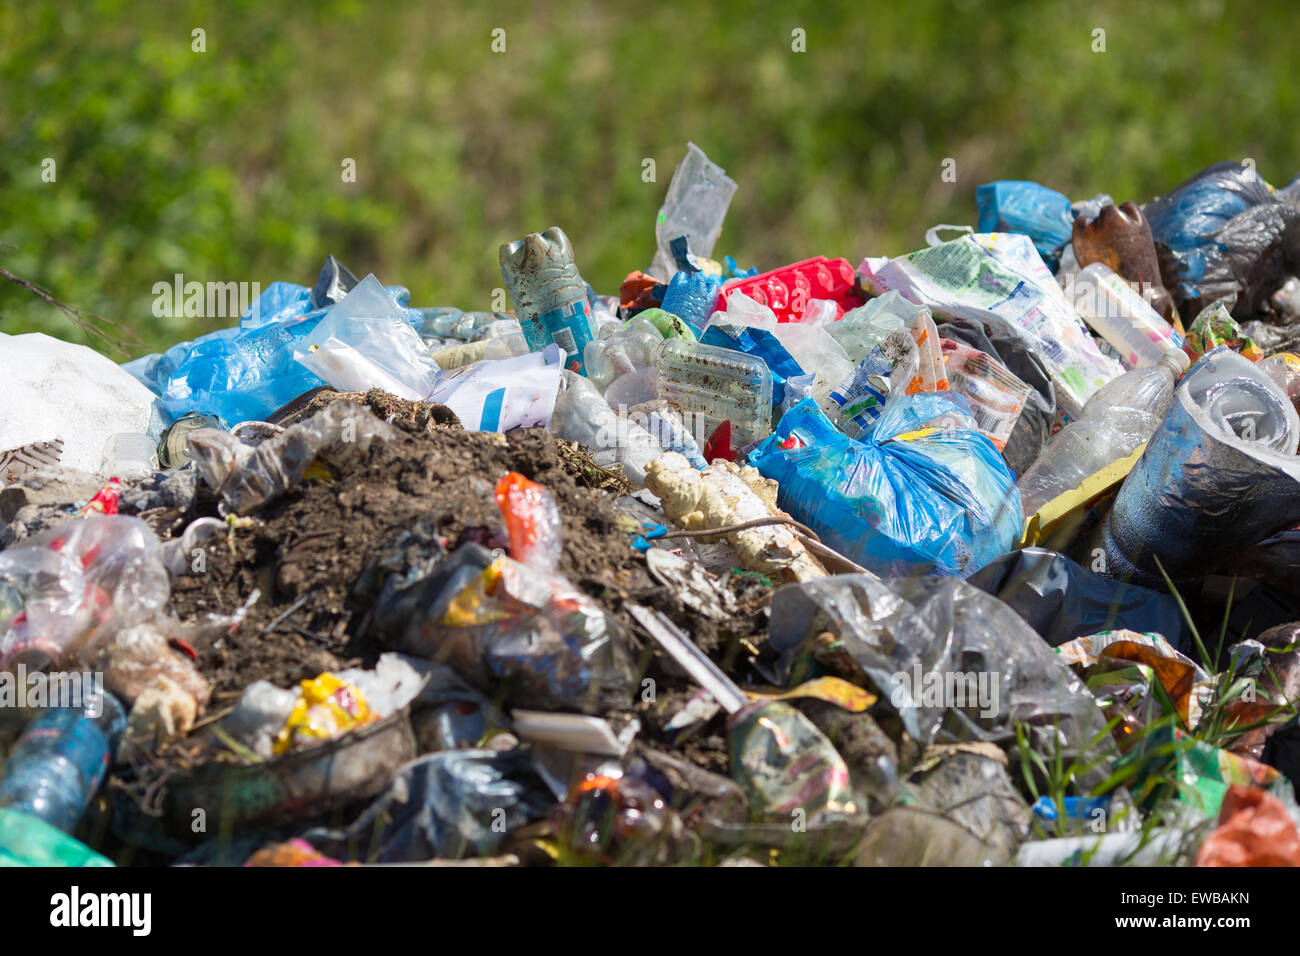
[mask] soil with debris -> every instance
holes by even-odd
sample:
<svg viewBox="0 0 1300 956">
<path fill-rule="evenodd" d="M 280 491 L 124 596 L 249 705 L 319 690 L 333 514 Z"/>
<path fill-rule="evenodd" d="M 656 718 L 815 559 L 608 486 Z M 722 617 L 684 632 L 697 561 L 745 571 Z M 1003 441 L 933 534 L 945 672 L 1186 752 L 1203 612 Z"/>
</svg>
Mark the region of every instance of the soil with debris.
<svg viewBox="0 0 1300 956">
<path fill-rule="evenodd" d="M 636 639 L 637 631 L 622 606 L 632 600 L 664 611 L 722 662 L 731 663 L 765 636 L 766 621 L 757 611 L 766 603 L 767 587 L 739 574 L 726 583 L 751 613 L 739 615 L 733 625 L 706 620 L 649 576 L 643 557 L 629 546 L 637 526 L 615 507 L 615 494 L 627 491 L 626 478 L 597 466 L 579 446 L 557 440 L 544 428 L 504 434 L 464 431 L 448 408 L 408 402 L 376 389 L 366 393 L 322 392 L 281 420 L 286 426 L 305 419 L 332 401 L 351 400 L 368 408 L 395 428 L 395 441 L 375 443 L 367 455 L 326 479 L 307 480 L 226 534 L 206 541 L 203 571 L 173 580 L 173 604 L 181 619 L 198 622 L 210 614 L 234 614 L 255 591 L 260 595 L 238 627 L 197 649 L 199 670 L 214 683 L 213 709 L 229 705 L 247 685 L 262 678 L 285 687 L 328 670 L 371 665 L 386 648 L 364 636 L 362 624 L 370 602 L 359 584 L 381 553 L 393 551 L 395 539 L 417 527 L 430 528 L 448 552 L 470 539 L 491 548 L 508 546 L 494 494 L 495 481 L 509 470 L 517 471 L 551 490 L 563 518 L 564 548 L 559 571 L 619 618 L 652 677 L 660 665 Z M 217 515 L 217 500 L 202 487 L 196 513 Z M 670 671 L 659 675 L 667 684 L 689 685 L 685 677 Z"/>
</svg>

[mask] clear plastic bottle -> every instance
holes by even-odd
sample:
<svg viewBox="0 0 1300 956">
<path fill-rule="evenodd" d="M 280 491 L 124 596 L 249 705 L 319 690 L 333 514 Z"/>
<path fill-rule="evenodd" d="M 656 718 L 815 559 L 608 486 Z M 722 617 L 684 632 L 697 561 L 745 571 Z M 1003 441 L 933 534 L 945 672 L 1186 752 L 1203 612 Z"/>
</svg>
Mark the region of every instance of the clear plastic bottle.
<svg viewBox="0 0 1300 956">
<path fill-rule="evenodd" d="M 717 292 L 722 282 L 721 278 L 701 272 L 690 273 L 679 271 L 668 284 L 662 304 L 664 311 L 677 316 L 685 321 L 697 332 L 701 331 L 708 323 L 717 299 Z"/>
<path fill-rule="evenodd" d="M 595 338 L 595 327 L 584 283 L 575 264 L 570 240 L 561 228 L 553 226 L 540 233 L 529 234 L 524 239 L 502 244 L 498 253 L 501 272 L 529 347 L 538 352 L 553 341 L 566 352 L 566 368 L 583 373 L 583 354 L 586 344 Z"/>
<path fill-rule="evenodd" d="M 644 370 L 654 364 L 655 350 L 664 337 L 652 321 L 637 315 L 608 334 L 588 344 L 584 351 L 585 374 L 603 394 L 611 383 L 622 376 Z"/>
<path fill-rule="evenodd" d="M 1086 478 L 1110 464 L 1129 455 L 1150 438 L 1165 416 L 1173 397 L 1176 381 L 1173 369 L 1163 362 L 1157 365 L 1131 370 L 1107 383 L 1089 400 L 1081 417 L 1070 423 L 1046 445 L 1036 462 L 1018 481 L 1023 513 L 1027 517 L 1058 496 L 1076 487 Z"/>
<path fill-rule="evenodd" d="M 0 806 L 18 810 L 68 833 L 73 831 L 106 774 L 125 725 L 125 715 L 121 704 L 108 691 L 99 691 L 80 708 L 62 707 L 48 711 L 31 722 L 20 737 L 4 769 L 4 776 L 0 781 Z"/>
<path fill-rule="evenodd" d="M 1179 376 L 1188 369 L 1190 362 L 1183 350 L 1183 337 L 1166 321 L 1122 278 L 1102 262 L 1094 262 L 1079 271 L 1074 282 L 1073 305 L 1087 324 L 1118 351 L 1128 368 L 1142 368 L 1164 362 Z"/>
<path fill-rule="evenodd" d="M 646 467 L 664 451 L 647 430 L 633 419 L 617 414 L 592 383 L 581 375 L 565 370 L 549 428 L 558 437 L 584 445 L 591 451 L 595 461 L 603 467 L 621 465 L 628 478 L 639 485 L 643 484 Z"/>
</svg>

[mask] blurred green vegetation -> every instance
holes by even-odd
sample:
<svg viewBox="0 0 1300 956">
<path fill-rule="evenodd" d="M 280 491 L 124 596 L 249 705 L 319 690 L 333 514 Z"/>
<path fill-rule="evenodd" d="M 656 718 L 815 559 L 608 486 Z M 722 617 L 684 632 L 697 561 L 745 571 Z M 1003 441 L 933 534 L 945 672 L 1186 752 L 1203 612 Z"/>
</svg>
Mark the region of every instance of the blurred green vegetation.
<svg viewBox="0 0 1300 956">
<path fill-rule="evenodd" d="M 695 141 L 740 184 L 715 254 L 768 269 L 809 255 L 894 255 L 920 246 L 925 228 L 937 222 L 975 223 L 975 186 L 995 178 L 1034 179 L 1079 199 L 1103 191 L 1118 199 L 1150 199 L 1215 160 L 1253 157 L 1263 177 L 1281 186 L 1300 169 L 1293 4 L 1261 2 L 1239 7 L 1218 0 L 1151 6 L 1124 2 L 728 2 L 672 8 L 662 3 L 599 8 L 565 0 L 449 6 L 416 2 L 291 4 L 257 2 L 134 4 L 107 0 L 82 4 L 9 3 L 0 8 L 0 240 L 17 246 L 0 264 L 72 303 L 126 325 L 154 350 L 231 321 L 154 318 L 152 286 L 180 271 L 189 281 L 312 282 L 325 255 L 332 252 L 354 271 L 411 288 L 413 304 L 489 308 L 500 243 L 556 223 L 570 233 L 583 275 L 601 292 L 614 293 L 628 271 L 649 265 L 656 212 L 687 140 Z M 10 283 L 0 283 L 0 332 L 39 330 L 87 341 L 61 313 Z M 506 29 L 506 52 L 493 53 L 491 30 Z M 646 156 L 657 162 L 657 183 L 641 181 Z M 355 159 L 357 182 L 341 181 L 343 159 Z M 791 52 L 795 28 L 806 30 L 806 53 Z M 58 164 L 55 183 L 40 178 L 46 156 Z M 955 159 L 956 183 L 941 180 L 943 159 Z M 191 50 L 195 28 L 206 30 L 206 53 Z M 1106 52 L 1092 52 L 1096 29 L 1105 30 Z"/>
</svg>

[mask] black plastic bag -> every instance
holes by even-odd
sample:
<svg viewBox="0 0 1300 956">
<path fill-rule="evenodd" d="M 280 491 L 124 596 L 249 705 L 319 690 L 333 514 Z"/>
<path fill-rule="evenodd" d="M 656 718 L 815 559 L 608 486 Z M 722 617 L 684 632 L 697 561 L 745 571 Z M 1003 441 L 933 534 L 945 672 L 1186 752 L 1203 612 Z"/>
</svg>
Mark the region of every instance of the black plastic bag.
<svg viewBox="0 0 1300 956">
<path fill-rule="evenodd" d="M 450 750 L 427 755 L 400 767 L 392 784 L 347 829 L 310 828 L 300 836 L 327 855 L 347 861 L 390 863 L 498 854 L 511 831 L 545 815 L 554 799 L 536 774 L 527 751 L 518 749 L 504 752 L 488 750 Z"/>
<path fill-rule="evenodd" d="M 1222 162 L 1204 169 L 1168 193 L 1142 208 L 1151 226 L 1160 260 L 1162 279 L 1178 303 L 1184 320 L 1190 321 L 1206 305 L 1235 298 L 1232 314 L 1237 319 L 1253 318 L 1300 261 L 1300 209 L 1275 197 L 1253 168 L 1236 162 Z"/>
<path fill-rule="evenodd" d="M 1007 553 L 971 576 L 967 582 L 994 596 L 1017 612 L 1053 648 L 1078 637 L 1106 630 L 1123 629 L 1161 634 L 1179 651 L 1188 652 L 1191 638 L 1175 600 L 1170 596 L 1137 585 L 1119 582 L 1095 573 L 1059 553 L 1042 548 L 1027 548 Z"/>
</svg>

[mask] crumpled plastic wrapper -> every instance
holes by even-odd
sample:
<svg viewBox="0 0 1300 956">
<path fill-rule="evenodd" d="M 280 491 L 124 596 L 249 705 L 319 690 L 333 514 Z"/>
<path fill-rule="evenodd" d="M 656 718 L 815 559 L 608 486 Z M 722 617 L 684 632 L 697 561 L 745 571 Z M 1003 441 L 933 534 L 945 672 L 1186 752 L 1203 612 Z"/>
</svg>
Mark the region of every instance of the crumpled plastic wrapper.
<svg viewBox="0 0 1300 956">
<path fill-rule="evenodd" d="M 219 493 L 227 506 L 240 516 L 250 514 L 295 486 L 314 463 L 336 463 L 358 454 L 365 454 L 374 440 L 389 440 L 395 436 L 393 430 L 367 410 L 347 402 L 335 401 L 315 415 L 252 448 L 230 433 L 208 427 L 190 432 L 187 448 L 206 482 Z"/>
</svg>

